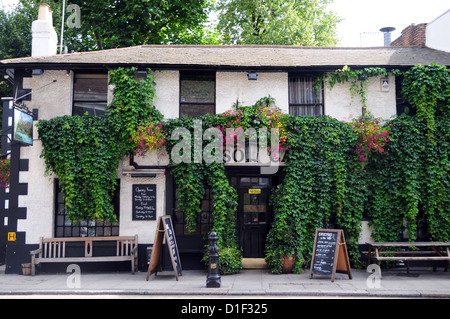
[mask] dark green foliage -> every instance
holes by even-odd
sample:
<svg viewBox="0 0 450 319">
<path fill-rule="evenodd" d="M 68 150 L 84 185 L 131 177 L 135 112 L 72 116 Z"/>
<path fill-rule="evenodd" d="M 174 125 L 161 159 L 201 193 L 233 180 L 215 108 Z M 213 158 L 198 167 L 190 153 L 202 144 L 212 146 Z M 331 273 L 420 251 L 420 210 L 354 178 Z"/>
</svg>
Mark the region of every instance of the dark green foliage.
<svg viewBox="0 0 450 319">
<path fill-rule="evenodd" d="M 151 105 L 154 94 L 154 84 L 153 77 L 149 75 L 145 80 L 137 81 L 134 76 L 136 68 L 127 69 L 120 68 L 110 72 L 111 83 L 116 85 L 114 93 L 115 98 L 112 104 L 108 107 L 106 116 L 70 116 L 58 117 L 48 120 L 41 120 L 38 124 L 38 133 L 43 145 L 43 155 L 48 172 L 53 172 L 57 175 L 64 194 L 69 218 L 73 221 L 93 219 L 115 221 L 116 219 L 111 202 L 111 198 L 115 188 L 117 175 L 116 171 L 123 156 L 133 149 L 131 134 L 142 121 L 148 121 L 149 117 L 162 118 L 161 114 Z"/>
</svg>

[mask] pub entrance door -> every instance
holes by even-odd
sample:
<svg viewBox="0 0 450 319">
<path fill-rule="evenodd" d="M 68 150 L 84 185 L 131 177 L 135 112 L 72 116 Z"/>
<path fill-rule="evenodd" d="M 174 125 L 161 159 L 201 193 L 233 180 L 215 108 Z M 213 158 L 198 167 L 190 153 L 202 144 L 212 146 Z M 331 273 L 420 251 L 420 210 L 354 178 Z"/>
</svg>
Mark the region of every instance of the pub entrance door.
<svg viewBox="0 0 450 319">
<path fill-rule="evenodd" d="M 272 212 L 269 203 L 269 199 L 270 191 L 272 186 L 270 177 L 240 177 L 238 190 L 239 196 L 239 202 L 237 216 L 238 230 L 240 247 L 242 248 L 244 258 L 264 258 L 265 254 L 265 249 L 266 237 L 272 221 Z"/>
</svg>

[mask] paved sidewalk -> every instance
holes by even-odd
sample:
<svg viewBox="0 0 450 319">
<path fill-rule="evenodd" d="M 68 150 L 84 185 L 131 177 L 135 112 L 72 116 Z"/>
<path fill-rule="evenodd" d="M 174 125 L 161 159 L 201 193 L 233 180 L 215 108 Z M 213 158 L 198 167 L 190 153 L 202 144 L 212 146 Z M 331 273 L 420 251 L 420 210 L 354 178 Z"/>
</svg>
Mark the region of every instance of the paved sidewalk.
<svg viewBox="0 0 450 319">
<path fill-rule="evenodd" d="M 381 279 L 374 278 L 374 274 L 369 273 L 364 270 L 352 270 L 353 279 L 349 280 L 348 275 L 337 274 L 334 283 L 329 277 L 316 275 L 310 280 L 310 273 L 274 275 L 267 270 L 243 270 L 238 274 L 221 277 L 221 288 L 206 288 L 206 272 L 202 271 L 184 270 L 182 275 L 177 282 L 173 272 L 167 271 L 153 275 L 146 282 L 146 272 L 138 272 L 134 274 L 126 272 L 92 273 L 83 273 L 77 278 L 69 273 L 51 274 L 39 274 L 35 276 L 4 275 L 4 265 L 0 270 L 0 298 L 22 295 L 98 295 L 157 296 L 192 296 L 217 298 L 224 297 L 275 297 L 285 296 L 303 298 L 311 297 L 362 298 L 450 298 L 450 272 L 444 272 L 441 267 L 435 272 L 427 268 L 411 269 L 411 276 L 406 276 L 406 269 L 383 270 Z"/>
</svg>

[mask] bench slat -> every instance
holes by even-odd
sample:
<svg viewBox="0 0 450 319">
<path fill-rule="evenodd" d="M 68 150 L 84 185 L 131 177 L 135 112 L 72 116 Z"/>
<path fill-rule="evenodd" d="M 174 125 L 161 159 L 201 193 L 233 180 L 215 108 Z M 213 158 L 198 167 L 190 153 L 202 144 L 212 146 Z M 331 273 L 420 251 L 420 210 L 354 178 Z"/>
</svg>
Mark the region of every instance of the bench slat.
<svg viewBox="0 0 450 319">
<path fill-rule="evenodd" d="M 40 238 L 39 249 L 30 252 L 32 261 L 32 275 L 35 275 L 35 265 L 41 263 L 72 262 L 98 262 L 121 261 L 131 261 L 132 273 L 134 273 L 137 259 L 138 237 L 137 235 L 133 236 L 123 236 L 101 237 L 77 237 L 55 238 Z M 116 256 L 93 256 L 93 242 L 108 242 L 116 242 Z M 78 257 L 66 257 L 66 242 L 84 242 L 85 245 L 84 256 Z"/>
<path fill-rule="evenodd" d="M 404 256 L 406 257 L 383 257 L 371 258 L 373 259 L 381 261 L 386 260 L 396 261 L 394 260 L 403 261 L 415 261 L 413 260 L 420 261 L 424 261 L 429 260 L 427 261 L 439 260 L 443 260 L 450 261 L 450 257 L 408 257 Z"/>
<path fill-rule="evenodd" d="M 102 257 L 76 257 L 54 258 L 35 258 L 35 263 L 37 264 L 42 263 L 69 262 L 98 262 L 119 261 L 129 261 L 131 260 L 131 256 L 104 256 Z"/>
</svg>

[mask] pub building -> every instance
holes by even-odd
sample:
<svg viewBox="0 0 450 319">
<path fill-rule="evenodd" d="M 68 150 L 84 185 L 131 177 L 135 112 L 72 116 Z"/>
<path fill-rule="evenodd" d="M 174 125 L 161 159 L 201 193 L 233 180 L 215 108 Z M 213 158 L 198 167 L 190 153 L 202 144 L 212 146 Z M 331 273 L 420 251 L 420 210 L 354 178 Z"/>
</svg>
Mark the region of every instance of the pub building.
<svg viewBox="0 0 450 319">
<path fill-rule="evenodd" d="M 40 238 L 99 236 L 138 236 L 138 270 L 146 271 L 155 235 L 158 217 L 169 215 L 172 219 L 183 269 L 202 269 L 205 265 L 201 262 L 211 222 L 212 196 L 208 190 L 203 198 L 197 233 L 187 233 L 183 212 L 177 210 L 176 186 L 168 168 L 168 158 L 155 152 L 143 157 L 137 156 L 123 158 L 118 168 L 118 184 L 113 200 L 118 222 L 114 224 L 98 221 L 71 223 L 66 217 L 64 197 L 58 184 L 58 177 L 46 175 L 41 143 L 36 128 L 37 121 L 62 116 L 80 115 L 87 112 L 91 115 L 102 115 L 113 98 L 113 88 L 109 84 L 108 71 L 121 66 L 139 68 L 138 76 L 145 76 L 144 70 L 151 69 L 156 83 L 156 95 L 154 105 L 166 119 L 210 113 L 220 114 L 230 109 L 238 101 L 239 105 L 252 105 L 259 99 L 270 95 L 284 112 L 300 116 L 328 115 L 340 120 L 352 114 L 361 115 L 361 102 L 349 94 L 350 83 L 336 84 L 332 89 L 326 85 L 319 89 L 320 93 L 312 96 L 316 78 L 327 72 L 332 72 L 346 65 L 354 69 L 373 67 L 405 70 L 419 63 L 425 65 L 432 62 L 450 66 L 450 54 L 436 45 L 432 48 L 426 45 L 402 47 L 340 48 L 277 46 L 245 46 L 147 45 L 99 51 L 64 54 L 56 54 L 57 40 L 47 5 L 42 5 L 37 23 L 40 29 L 33 28 L 32 56 L 0 61 L 0 72 L 14 84 L 14 97 L 3 99 L 2 155 L 11 157 L 10 187 L 0 189 L 0 263 L 6 263 L 6 273 L 21 273 L 21 264 L 30 262 L 30 251 L 38 248 Z M 274 216 L 269 201 L 269 192 L 283 181 L 283 162 L 275 174 L 262 174 L 258 163 L 245 162 L 226 164 L 226 174 L 239 196 L 236 228 L 246 267 L 246 260 L 264 261 L 265 239 Z M 371 78 L 368 85 L 367 110 L 376 117 L 387 119 L 403 110 L 398 79 L 391 75 Z M 33 116 L 32 143 L 21 143 L 12 138 L 13 112 L 15 103 L 24 104 Z M 99 265 L 94 263 L 85 266 L 97 269 L 129 269 L 129 263 L 118 262 Z M 368 221 L 364 221 L 360 242 L 364 243 L 371 236 Z M 66 271 L 59 264 L 42 264 L 42 271 Z M 171 267 L 166 249 L 163 249 L 162 269 Z M 94 249 L 100 254 L 105 245 Z M 441 17 L 448 19 L 449 11 Z"/>
</svg>

